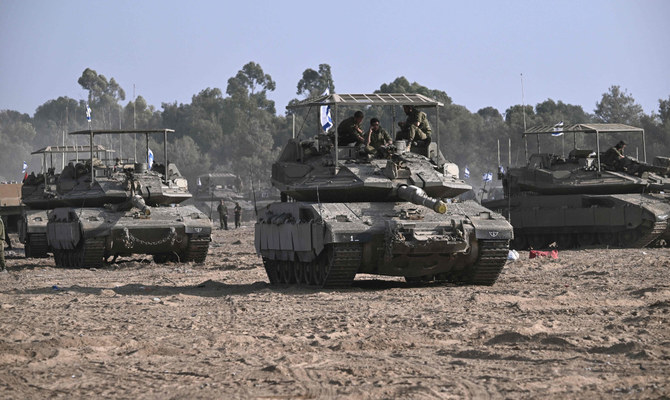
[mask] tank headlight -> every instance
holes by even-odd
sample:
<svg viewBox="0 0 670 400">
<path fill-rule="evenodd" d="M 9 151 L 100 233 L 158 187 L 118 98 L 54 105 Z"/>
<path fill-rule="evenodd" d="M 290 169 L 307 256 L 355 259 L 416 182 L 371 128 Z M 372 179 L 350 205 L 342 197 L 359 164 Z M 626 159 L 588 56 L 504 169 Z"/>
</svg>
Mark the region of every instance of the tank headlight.
<svg viewBox="0 0 670 400">
<path fill-rule="evenodd" d="M 664 215 L 660 215 L 656 217 L 657 221 L 664 221 L 668 219 L 668 214 L 662 214 Z"/>
</svg>

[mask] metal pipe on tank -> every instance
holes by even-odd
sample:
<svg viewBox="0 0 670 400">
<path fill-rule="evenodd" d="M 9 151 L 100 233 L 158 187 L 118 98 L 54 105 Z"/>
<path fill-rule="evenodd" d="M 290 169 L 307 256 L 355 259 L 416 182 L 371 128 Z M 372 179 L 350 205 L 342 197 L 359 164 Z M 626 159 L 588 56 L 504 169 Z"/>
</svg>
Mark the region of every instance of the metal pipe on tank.
<svg viewBox="0 0 670 400">
<path fill-rule="evenodd" d="M 337 130 L 338 124 L 337 126 L 338 115 L 337 104 L 333 104 L 334 123 L 335 130 L 334 134 L 335 140 L 335 147 L 334 170 L 334 174 L 335 176 L 338 172 L 338 134 Z"/>
<path fill-rule="evenodd" d="M 168 179 L 168 165 L 167 144 L 167 130 L 164 130 L 164 161 L 165 159 L 164 166 L 164 181 L 167 185 Z"/>
<path fill-rule="evenodd" d="M 91 187 L 92 187 L 95 181 L 95 177 L 93 163 L 93 135 L 94 137 L 93 130 L 89 131 L 89 138 L 90 154 L 91 182 Z"/>
<path fill-rule="evenodd" d="M 642 135 L 643 147 L 643 152 L 644 160 L 645 164 L 647 162 L 646 145 L 645 133 L 643 129 L 642 131 Z"/>
<path fill-rule="evenodd" d="M 599 174 L 601 172 L 601 168 L 600 163 L 601 162 L 600 157 L 600 146 L 599 133 L 597 129 L 596 131 L 597 157 L 597 169 Z"/>
</svg>

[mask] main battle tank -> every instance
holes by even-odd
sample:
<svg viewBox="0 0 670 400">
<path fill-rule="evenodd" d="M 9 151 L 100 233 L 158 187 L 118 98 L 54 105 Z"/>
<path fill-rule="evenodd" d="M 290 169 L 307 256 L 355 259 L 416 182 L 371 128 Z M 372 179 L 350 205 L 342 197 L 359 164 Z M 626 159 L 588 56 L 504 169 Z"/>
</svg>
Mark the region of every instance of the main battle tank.
<svg viewBox="0 0 670 400">
<path fill-rule="evenodd" d="M 621 158 L 617 155 L 615 163 L 610 160 L 611 153 L 600 151 L 601 135 L 606 135 L 614 143 L 614 138 L 641 134 L 643 155 L 646 160 L 644 133 L 642 129 L 620 124 L 577 124 L 568 126 L 539 126 L 527 130 L 524 134 L 537 136 L 538 152 L 530 156 L 526 166 L 508 169 L 505 173 L 501 173 L 505 195 L 504 199 L 484 201 L 483 205 L 507 216 L 514 227 L 515 239 L 512 246 L 518 249 L 545 247 L 555 242 L 559 248 L 568 248 L 589 246 L 610 247 L 644 247 L 658 242 L 669 235 L 667 218 L 670 214 L 670 181 L 667 166 L 663 166 L 664 158 L 659 158 L 654 166 L 629 157 Z M 563 141 L 569 133 L 575 148 L 566 157 L 540 151 L 540 137 L 547 138 L 551 136 Z M 578 138 L 582 146 L 595 146 L 584 149 L 577 149 Z"/>
<path fill-rule="evenodd" d="M 495 282 L 506 261 L 512 229 L 503 217 L 473 202 L 453 203 L 444 202 L 472 188 L 458 178 L 458 166 L 443 161 L 436 143 L 424 143 L 413 146 L 411 152 L 405 150 L 405 142 L 396 141 L 396 149 L 388 153 L 388 157 L 376 158 L 362 152 L 358 147 L 338 147 L 338 138 L 322 133 L 315 138 L 305 140 L 291 139 L 272 168 L 272 184 L 280 190 L 283 201 L 271 204 L 261 211 L 255 227 L 255 247 L 263 259 L 268 278 L 272 284 L 295 284 L 321 287 L 350 286 L 357 273 L 402 276 L 408 281 L 444 281 L 471 284 L 491 285 Z M 398 107 L 404 104 L 438 109 L 439 102 L 418 94 L 381 94 L 359 95 L 334 94 L 301 102 L 288 108 L 331 106 L 337 118 L 337 106 L 364 106 L 377 105 Z"/>
<path fill-rule="evenodd" d="M 88 135 L 92 150 L 94 136 L 104 134 L 144 134 L 147 138 L 147 155 L 151 154 L 148 147 L 148 134 L 163 133 L 165 156 L 165 164 L 153 164 L 151 170 L 144 163 L 125 163 L 118 158 L 113 166 L 96 160 L 91 149 L 88 169 L 69 171 L 67 166 L 55 179 L 56 190 L 43 191 L 53 195 L 48 204 L 60 205 L 47 212 L 46 229 L 46 238 L 58 266 L 75 267 L 96 267 L 102 265 L 104 259 L 135 254 L 151 254 L 158 263 L 170 260 L 204 262 L 211 237 L 211 221 L 193 206 L 173 206 L 191 196 L 187 189 L 186 179 L 182 178 L 175 166 L 167 162 L 167 134 L 173 130 L 157 130 L 126 131 L 92 130 L 69 133 L 73 135 Z M 63 182 L 68 183 L 69 190 L 58 190 Z M 35 201 L 32 206 L 48 203 Z"/>
</svg>

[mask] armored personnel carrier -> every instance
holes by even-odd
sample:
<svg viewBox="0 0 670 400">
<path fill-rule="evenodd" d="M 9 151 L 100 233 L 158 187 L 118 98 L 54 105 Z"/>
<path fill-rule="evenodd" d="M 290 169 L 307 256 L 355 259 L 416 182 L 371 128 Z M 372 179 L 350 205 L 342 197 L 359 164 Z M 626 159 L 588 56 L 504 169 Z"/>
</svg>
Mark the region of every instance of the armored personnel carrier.
<svg viewBox="0 0 670 400">
<path fill-rule="evenodd" d="M 321 287 L 350 286 L 357 274 L 362 273 L 405 277 L 407 281 L 440 281 L 470 284 L 493 285 L 506 262 L 512 229 L 503 217 L 473 202 L 449 203 L 450 199 L 470 189 L 458 176 L 458 166 L 444 161 L 439 153 L 438 145 L 429 141 L 412 146 L 412 151 L 405 151 L 405 142 L 397 141 L 384 158 L 373 157 L 358 147 L 339 146 L 337 135 L 320 134 L 313 138 L 302 140 L 295 137 L 289 141 L 272 167 L 272 183 L 281 193 L 283 201 L 271 204 L 261 211 L 255 227 L 255 244 L 257 252 L 262 256 L 269 281 L 273 284 L 295 284 Z M 405 104 L 437 110 L 439 102 L 419 94 L 375 94 L 361 95 L 334 94 L 307 100 L 293 105 L 288 109 L 332 107 L 336 127 L 338 107 L 386 106 L 394 110 Z M 433 135 L 439 140 L 439 131 Z"/>
<path fill-rule="evenodd" d="M 211 232 L 211 221 L 193 206 L 174 207 L 178 203 L 191 197 L 185 179 L 181 177 L 176 167 L 167 161 L 167 134 L 174 131 L 165 129 L 159 130 L 125 131 L 95 130 L 72 132 L 71 135 L 85 135 L 89 137 L 89 159 L 81 171 L 64 169 L 56 180 L 56 193 L 50 203 L 60 205 L 47 212 L 46 237 L 49 248 L 53 250 L 56 265 L 68 267 L 96 267 L 102 265 L 104 259 L 135 254 L 152 254 L 156 263 L 170 260 L 204 262 L 209 245 Z M 150 134 L 163 134 L 165 160 L 164 164 L 153 164 L 150 169 L 146 163 L 125 163 L 119 159 L 111 166 L 93 158 L 95 135 L 118 135 L 122 134 L 144 134 L 147 138 L 146 154 L 149 155 L 148 138 Z M 168 204 L 173 207 L 160 207 Z"/>
<path fill-rule="evenodd" d="M 539 126 L 526 130 L 523 137 L 536 136 L 538 152 L 529 156 L 527 166 L 507 169 L 501 176 L 505 194 L 505 199 L 484 201 L 483 205 L 507 216 L 514 227 L 514 247 L 518 249 L 533 248 L 542 248 L 554 242 L 561 248 L 592 246 L 607 247 L 644 247 L 654 243 L 667 235 L 670 207 L 668 170 L 660 157 L 657 166 L 615 153 L 613 149 L 602 151 L 601 144 L 604 135 L 613 144 L 621 137 L 641 137 L 641 147 L 646 161 L 646 154 L 644 133 L 642 129 L 620 124 L 577 124 L 568 126 Z M 546 142 L 551 136 L 555 140 L 572 140 L 573 148 L 566 157 L 558 154 L 540 152 L 541 136 Z M 586 148 L 577 148 L 577 142 Z"/>
</svg>

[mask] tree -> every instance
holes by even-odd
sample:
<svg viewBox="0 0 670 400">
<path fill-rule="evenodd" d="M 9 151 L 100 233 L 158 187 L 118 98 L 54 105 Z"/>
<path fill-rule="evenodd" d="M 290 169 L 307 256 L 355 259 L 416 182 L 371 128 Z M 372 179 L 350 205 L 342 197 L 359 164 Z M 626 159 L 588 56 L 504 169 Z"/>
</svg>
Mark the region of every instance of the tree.
<svg viewBox="0 0 670 400">
<path fill-rule="evenodd" d="M 89 92 L 88 97 L 88 103 L 92 110 L 95 116 L 92 120 L 94 125 L 105 128 L 118 128 L 122 126 L 122 111 L 118 101 L 125 100 L 125 92 L 116 81 L 113 77 L 108 81 L 106 77 L 87 67 L 77 81 L 83 88 Z"/>
<path fill-rule="evenodd" d="M 643 110 L 641 106 L 635 103 L 634 98 L 626 90 L 622 91 L 619 85 L 614 85 L 610 87 L 608 92 L 603 94 L 600 102 L 596 103 L 595 115 L 600 122 L 609 123 L 619 123 L 637 126 L 643 114 Z"/>
<path fill-rule="evenodd" d="M 0 113 L 0 147 L 2 150 L 2 157 L 0 157 L 0 180 L 12 180 L 19 181 L 23 178 L 21 172 L 23 161 L 26 161 L 31 164 L 30 155 L 32 148 L 32 141 L 36 134 L 29 115 L 19 113 L 18 111 L 2 110 Z M 39 165 L 29 165 L 30 170 L 35 170 L 39 171 Z"/>
<path fill-rule="evenodd" d="M 334 93 L 335 91 L 334 83 L 332 77 L 330 64 L 320 64 L 317 72 L 310 68 L 306 69 L 303 73 L 302 78 L 297 85 L 297 95 L 303 95 L 308 98 L 315 97 L 323 94 L 328 87 L 330 93 Z"/>
<path fill-rule="evenodd" d="M 247 107 L 251 107 L 275 113 L 274 101 L 268 100 L 266 95 L 268 90 L 273 92 L 277 86 L 269 74 L 265 74 L 260 66 L 254 62 L 249 62 L 233 77 L 229 79 L 226 93 L 230 95 L 233 100 L 239 103 L 248 103 Z"/>
</svg>

